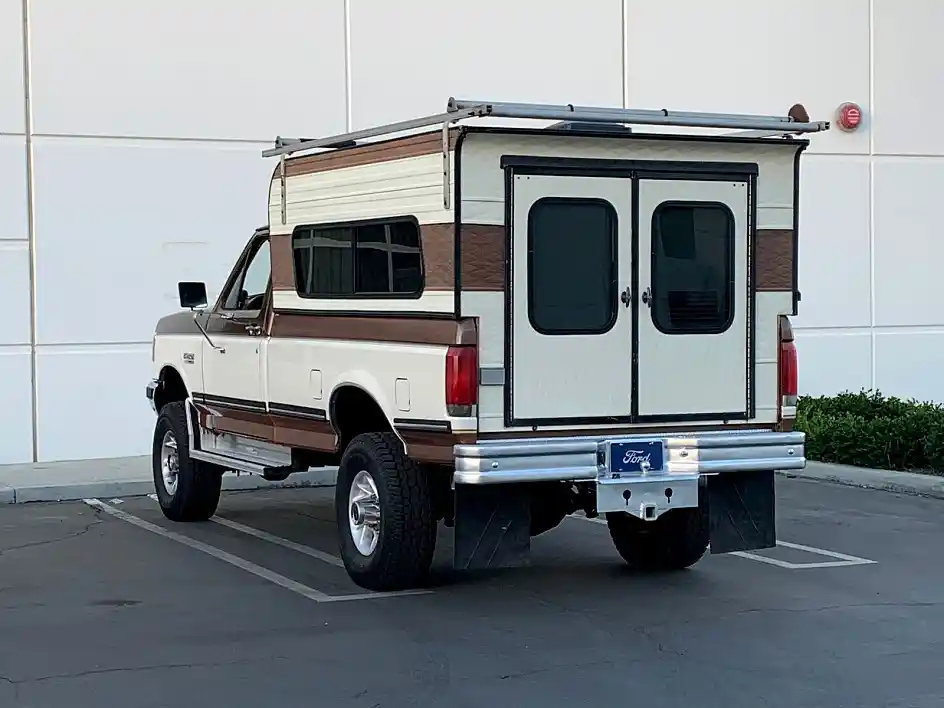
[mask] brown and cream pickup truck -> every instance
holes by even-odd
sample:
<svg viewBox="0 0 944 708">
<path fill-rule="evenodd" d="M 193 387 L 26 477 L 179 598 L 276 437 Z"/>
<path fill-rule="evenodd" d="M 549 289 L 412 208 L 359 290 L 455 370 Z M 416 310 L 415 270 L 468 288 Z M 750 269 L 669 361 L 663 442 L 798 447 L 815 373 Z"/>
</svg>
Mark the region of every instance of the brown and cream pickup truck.
<svg viewBox="0 0 944 708">
<path fill-rule="evenodd" d="M 217 509 L 224 472 L 249 472 L 274 481 L 313 467 L 338 467 L 335 497 L 340 556 L 353 581 L 372 590 L 411 588 L 424 583 L 441 523 L 454 528 L 454 566 L 463 569 L 525 565 L 532 537 L 553 528 L 570 514 L 604 515 L 617 551 L 628 564 L 645 569 L 686 568 L 710 551 L 715 554 L 775 545 L 774 471 L 804 467 L 804 434 L 792 430 L 797 394 L 797 357 L 789 320 L 798 308 L 797 262 L 800 156 L 809 141 L 796 136 L 828 129 L 796 105 L 785 118 L 450 100 L 445 113 L 329 138 L 280 140 L 263 155 L 279 158 L 268 190 L 269 224 L 250 235 L 218 297 L 209 303 L 204 283 L 179 283 L 181 311 L 158 320 L 153 342 L 153 376 L 146 393 L 157 416 L 153 440 L 153 471 L 158 501 L 166 517 L 179 522 L 207 520 Z M 519 118 L 514 128 L 480 121 L 488 118 Z M 670 126 L 677 130 L 638 132 L 639 125 Z"/>
</svg>

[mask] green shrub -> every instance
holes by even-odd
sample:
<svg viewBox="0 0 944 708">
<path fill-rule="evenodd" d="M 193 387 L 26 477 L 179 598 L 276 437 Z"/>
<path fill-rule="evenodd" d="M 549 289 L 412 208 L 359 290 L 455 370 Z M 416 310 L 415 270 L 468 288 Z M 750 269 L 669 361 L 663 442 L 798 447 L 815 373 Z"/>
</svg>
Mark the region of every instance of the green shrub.
<svg viewBox="0 0 944 708">
<path fill-rule="evenodd" d="M 834 396 L 801 397 L 798 402 L 796 429 L 807 433 L 806 456 L 811 460 L 884 469 L 926 471 L 944 475 L 944 405 L 883 396 L 880 391 L 863 391 L 858 393 L 844 392 Z"/>
</svg>

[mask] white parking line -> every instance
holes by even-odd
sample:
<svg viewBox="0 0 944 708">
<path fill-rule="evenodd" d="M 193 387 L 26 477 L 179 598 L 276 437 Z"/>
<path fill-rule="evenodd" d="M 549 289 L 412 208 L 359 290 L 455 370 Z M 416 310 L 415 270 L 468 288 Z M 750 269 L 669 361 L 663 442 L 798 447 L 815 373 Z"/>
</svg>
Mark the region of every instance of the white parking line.
<svg viewBox="0 0 944 708">
<path fill-rule="evenodd" d="M 396 596 L 428 594 L 432 591 L 420 589 L 380 593 L 366 593 L 332 596 L 317 590 L 292 579 L 200 541 L 164 528 L 118 509 L 97 499 L 84 499 L 86 504 L 137 527 L 204 553 L 297 594 L 319 603 L 386 598 Z M 293 543 L 283 539 L 279 539 L 288 543 Z"/>
<path fill-rule="evenodd" d="M 859 565 L 874 564 L 878 561 L 862 558 L 824 549 L 783 541 L 777 541 L 777 546 L 803 551 L 812 554 L 839 559 L 841 560 L 806 563 L 792 563 L 759 555 L 751 552 L 731 552 L 732 555 L 789 569 L 807 569 L 841 567 Z"/>
<path fill-rule="evenodd" d="M 343 561 L 338 557 L 269 533 L 219 516 L 212 516 L 211 521 L 226 527 L 297 552 L 333 565 L 337 567 L 344 567 Z"/>
<path fill-rule="evenodd" d="M 839 559 L 835 561 L 830 561 L 806 563 L 793 563 L 749 552 L 741 551 L 732 552 L 725 554 L 768 564 L 787 569 L 809 569 L 842 567 L 877 563 L 877 561 L 862 558 L 824 549 L 779 540 L 775 542 L 778 546 L 803 551 L 816 555 Z M 604 525 L 608 522 L 603 518 L 589 518 L 581 514 L 575 514 L 570 517 Z"/>
</svg>

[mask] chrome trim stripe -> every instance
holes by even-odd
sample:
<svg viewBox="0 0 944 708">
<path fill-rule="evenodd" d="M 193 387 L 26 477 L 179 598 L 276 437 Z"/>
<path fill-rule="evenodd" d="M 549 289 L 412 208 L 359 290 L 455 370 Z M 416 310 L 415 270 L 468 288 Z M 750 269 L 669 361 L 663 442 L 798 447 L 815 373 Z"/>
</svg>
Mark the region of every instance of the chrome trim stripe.
<svg viewBox="0 0 944 708">
<path fill-rule="evenodd" d="M 455 463 L 454 483 L 483 484 L 548 481 L 598 481 L 606 470 L 608 443 L 629 440 L 663 440 L 666 450 L 665 468 L 650 475 L 623 475 L 622 480 L 643 483 L 658 475 L 670 477 L 674 475 L 709 475 L 729 472 L 803 469 L 806 465 L 804 444 L 806 435 L 801 432 L 740 431 L 717 431 L 679 435 L 635 435 L 604 437 L 576 437 L 561 439 L 536 438 L 490 441 L 454 445 Z"/>
</svg>

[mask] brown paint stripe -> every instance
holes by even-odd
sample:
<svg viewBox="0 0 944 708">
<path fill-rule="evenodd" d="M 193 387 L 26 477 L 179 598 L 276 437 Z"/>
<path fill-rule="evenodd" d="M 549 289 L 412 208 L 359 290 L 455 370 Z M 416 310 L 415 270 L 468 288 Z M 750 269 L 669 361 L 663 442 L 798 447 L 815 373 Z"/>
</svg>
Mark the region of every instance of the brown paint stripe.
<svg viewBox="0 0 944 708">
<path fill-rule="evenodd" d="M 457 444 L 470 444 L 475 442 L 476 436 L 470 433 L 455 433 L 406 430 L 398 428 L 398 432 L 403 439 L 407 447 L 411 458 L 423 462 L 450 465 L 454 463 L 454 451 L 453 446 Z"/>
<path fill-rule="evenodd" d="M 505 230 L 504 226 L 472 224 L 463 224 L 461 228 L 461 288 L 466 291 L 504 291 L 505 251 Z M 421 226 L 426 274 L 426 290 L 453 290 L 455 285 L 454 256 L 454 226 L 450 224 L 433 224 Z"/>
<path fill-rule="evenodd" d="M 369 316 L 327 315 L 322 313 L 274 312 L 270 333 L 274 338 L 312 338 L 436 345 L 446 346 L 455 345 L 472 345 L 477 343 L 477 331 L 473 319 L 456 320 L 437 317 L 399 317 L 395 315 Z"/>
<path fill-rule="evenodd" d="M 259 440 L 270 441 L 273 437 L 273 426 L 268 414 L 263 411 L 248 411 L 228 405 L 225 401 L 206 401 L 200 393 L 193 394 L 194 405 L 198 412 L 200 425 L 205 428 L 221 432 L 226 432 Z"/>
<path fill-rule="evenodd" d="M 310 420 L 284 415 L 272 414 L 271 418 L 274 426 L 273 443 L 310 450 L 329 452 L 336 452 L 338 445 L 337 435 L 329 422 Z"/>
<path fill-rule="evenodd" d="M 793 229 L 758 229 L 756 235 L 756 290 L 761 291 L 786 291 L 791 292 L 795 289 L 794 276 L 794 239 L 795 235 Z"/>
<path fill-rule="evenodd" d="M 437 153 L 442 152 L 442 130 L 437 130 L 351 147 L 332 150 L 285 159 L 286 177 L 293 177 L 349 167 L 364 165 Z M 454 150 L 458 129 L 452 128 L 449 132 L 449 149 Z M 280 176 L 278 164 L 274 170 L 272 179 L 277 180 Z"/>
<path fill-rule="evenodd" d="M 270 239 L 270 251 L 272 286 L 272 290 L 287 290 L 295 292 L 295 285 L 294 266 L 291 234 L 271 234 Z"/>
<path fill-rule="evenodd" d="M 502 291 L 504 286 L 504 264 L 505 230 L 503 226 L 464 224 L 462 228 L 462 289 L 472 291 Z M 453 291 L 455 282 L 454 255 L 454 225 L 450 223 L 420 225 L 420 232 L 425 274 L 425 291 Z M 270 236 L 273 290 L 295 291 L 293 254 L 290 234 L 278 234 Z"/>
<path fill-rule="evenodd" d="M 496 225 L 462 224 L 462 289 L 466 291 L 503 291 L 505 271 L 505 227 Z M 756 285 L 758 291 L 790 291 L 794 290 L 793 275 L 793 246 L 794 232 L 789 229 L 758 229 L 756 243 Z M 452 291 L 455 282 L 454 263 L 453 225 L 442 223 L 421 225 L 422 248 L 426 275 L 426 291 Z M 294 291 L 294 282 L 290 235 L 274 235 L 272 239 L 273 289 Z"/>
</svg>

